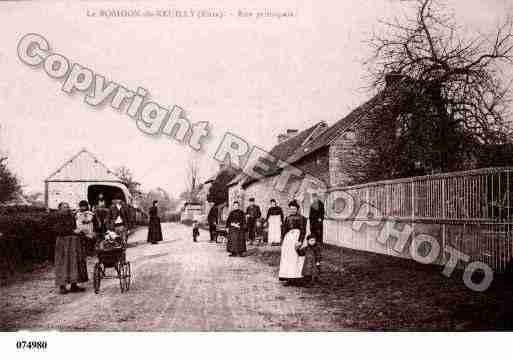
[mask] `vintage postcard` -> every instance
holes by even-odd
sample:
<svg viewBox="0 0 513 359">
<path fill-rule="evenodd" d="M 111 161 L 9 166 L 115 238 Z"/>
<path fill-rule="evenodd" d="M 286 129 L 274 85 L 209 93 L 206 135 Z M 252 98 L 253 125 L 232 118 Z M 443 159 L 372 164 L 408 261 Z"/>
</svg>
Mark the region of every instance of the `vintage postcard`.
<svg viewBox="0 0 513 359">
<path fill-rule="evenodd" d="M 50 352 L 52 334 L 108 333 L 145 335 L 208 332 L 319 332 L 354 332 L 455 332 L 510 331 L 513 327 L 513 106 L 511 94 L 513 75 L 513 2 L 509 0 L 377 0 L 322 2 L 295 0 L 253 2 L 224 0 L 128 1 L 0 1 L 0 267 L 0 328 L 14 352 Z M 315 356 L 320 345 L 301 338 L 298 350 Z M 87 346 L 80 351 L 95 353 Z"/>
</svg>

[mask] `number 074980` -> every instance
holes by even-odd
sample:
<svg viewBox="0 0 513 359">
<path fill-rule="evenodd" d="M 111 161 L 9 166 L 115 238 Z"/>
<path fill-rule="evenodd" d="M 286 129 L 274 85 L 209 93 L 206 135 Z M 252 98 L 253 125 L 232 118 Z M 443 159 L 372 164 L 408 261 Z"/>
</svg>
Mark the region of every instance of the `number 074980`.
<svg viewBox="0 0 513 359">
<path fill-rule="evenodd" d="M 43 340 L 28 341 L 24 340 L 17 340 L 16 343 L 16 349 L 23 350 L 43 350 L 47 349 L 47 341 Z"/>
</svg>

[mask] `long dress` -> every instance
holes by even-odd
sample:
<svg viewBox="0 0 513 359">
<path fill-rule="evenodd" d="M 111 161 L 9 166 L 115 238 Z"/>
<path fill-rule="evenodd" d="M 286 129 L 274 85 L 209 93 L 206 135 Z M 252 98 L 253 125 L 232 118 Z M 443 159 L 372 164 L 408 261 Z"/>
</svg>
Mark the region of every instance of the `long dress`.
<svg viewBox="0 0 513 359">
<path fill-rule="evenodd" d="M 310 228 L 310 233 L 315 236 L 319 244 L 323 244 L 323 222 L 325 214 L 324 204 L 319 200 L 318 200 L 312 204 L 310 210 L 309 216 Z"/>
<path fill-rule="evenodd" d="M 79 236 L 75 235 L 74 231 L 76 224 L 74 217 L 70 212 L 66 213 L 58 212 L 52 217 L 52 229 L 56 237 L 54 265 L 55 263 L 55 283 L 58 287 L 73 283 L 80 283 L 88 281 L 88 276 L 86 258 L 86 251 Z"/>
<path fill-rule="evenodd" d="M 245 222 L 245 216 L 243 211 L 239 209 L 231 211 L 227 219 L 226 225 L 229 231 L 229 234 L 227 244 L 227 251 L 235 255 L 240 255 L 246 251 L 246 244 L 244 232 Z M 238 224 L 239 228 L 235 227 L 234 224 Z"/>
<path fill-rule="evenodd" d="M 283 212 L 281 208 L 277 206 L 269 208 L 267 213 L 268 231 L 268 241 L 270 245 L 280 245 L 281 242 L 283 218 Z"/>
<path fill-rule="evenodd" d="M 150 219 L 149 217 L 149 222 L 148 235 L 147 242 L 156 243 L 163 240 L 160 218 L 158 216 L 158 210 L 156 206 L 152 206 L 149 211 Z"/>
<path fill-rule="evenodd" d="M 302 271 L 304 260 L 304 256 L 299 256 L 295 245 L 301 244 L 303 242 L 306 232 L 306 219 L 302 216 L 298 214 L 287 216 L 284 225 L 284 230 L 285 236 L 282 244 L 281 251 L 279 278 L 281 280 L 293 280 L 302 278 Z"/>
</svg>

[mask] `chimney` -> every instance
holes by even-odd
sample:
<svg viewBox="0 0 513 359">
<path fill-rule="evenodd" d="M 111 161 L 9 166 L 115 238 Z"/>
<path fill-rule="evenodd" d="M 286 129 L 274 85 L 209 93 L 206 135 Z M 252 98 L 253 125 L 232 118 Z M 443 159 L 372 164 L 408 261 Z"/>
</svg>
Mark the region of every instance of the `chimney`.
<svg viewBox="0 0 513 359">
<path fill-rule="evenodd" d="M 385 83 L 387 88 L 393 86 L 397 85 L 404 77 L 405 76 L 400 73 L 395 71 L 393 71 L 385 75 Z"/>
<path fill-rule="evenodd" d="M 278 143 L 281 143 L 296 135 L 298 132 L 299 134 L 299 130 L 295 129 L 288 129 L 287 128 L 286 133 L 280 134 L 278 136 Z"/>
<path fill-rule="evenodd" d="M 279 134 L 278 137 L 278 143 L 281 143 L 287 140 L 288 138 L 289 137 L 285 134 Z"/>
</svg>

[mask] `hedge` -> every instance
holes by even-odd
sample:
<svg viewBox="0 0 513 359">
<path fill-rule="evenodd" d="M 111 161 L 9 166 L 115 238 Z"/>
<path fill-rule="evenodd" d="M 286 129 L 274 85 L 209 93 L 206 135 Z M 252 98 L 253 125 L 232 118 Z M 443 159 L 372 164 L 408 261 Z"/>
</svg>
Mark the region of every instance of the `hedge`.
<svg viewBox="0 0 513 359">
<path fill-rule="evenodd" d="M 50 213 L 46 212 L 45 210 L 25 208 L 26 209 L 10 210 L 0 209 L 0 233 L 2 233 L 0 240 L 0 277 L 2 279 L 18 270 L 26 270 L 31 268 L 33 264 L 48 261 L 53 261 L 55 245 L 55 237 L 50 229 L 49 217 Z"/>
</svg>

